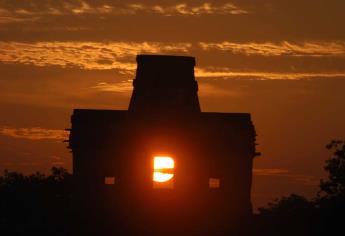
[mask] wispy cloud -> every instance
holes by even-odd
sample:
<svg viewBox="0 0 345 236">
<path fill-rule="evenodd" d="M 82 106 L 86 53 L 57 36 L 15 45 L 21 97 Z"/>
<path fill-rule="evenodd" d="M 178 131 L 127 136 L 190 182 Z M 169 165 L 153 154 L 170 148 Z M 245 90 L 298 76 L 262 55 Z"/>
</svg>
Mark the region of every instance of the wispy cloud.
<svg viewBox="0 0 345 236">
<path fill-rule="evenodd" d="M 345 42 L 338 41 L 336 42 L 315 42 L 293 43 L 285 41 L 280 43 L 273 43 L 269 42 L 265 43 L 257 43 L 253 42 L 243 43 L 238 43 L 226 41 L 220 43 L 216 43 L 200 42 L 199 44 L 202 49 L 207 51 L 211 50 L 222 51 L 228 52 L 236 54 L 254 55 L 271 56 L 293 56 L 297 57 L 304 56 L 320 57 L 325 56 L 345 56 Z"/>
<path fill-rule="evenodd" d="M 78 42 L 73 41 L 69 42 L 43 42 L 31 43 L 9 42 L 0 42 L 0 61 L 6 63 L 15 63 L 30 64 L 38 66 L 55 65 L 66 67 L 74 66 L 86 69 L 116 69 L 123 73 L 133 73 L 136 67 L 134 59 L 137 54 L 148 53 L 156 54 L 161 53 L 186 53 L 191 46 L 189 43 L 169 43 L 147 42 L 138 43 L 134 42 L 110 42 L 106 43 L 92 42 Z"/>
<path fill-rule="evenodd" d="M 195 73 L 196 77 L 203 78 L 243 78 L 241 77 L 249 78 L 265 80 L 282 80 L 280 79 L 289 80 L 295 80 L 313 78 L 328 78 L 345 77 L 345 72 L 339 73 L 294 73 L 284 72 L 280 73 L 276 72 L 267 72 L 253 71 L 255 72 L 249 71 L 250 72 L 242 71 L 235 71 L 225 67 L 221 68 L 207 67 L 205 68 L 196 68 Z"/>
<path fill-rule="evenodd" d="M 28 12 L 25 10 L 21 9 L 17 10 L 13 10 L 7 9 L 2 7 L 0 2 L 0 24 L 3 24 L 17 22 L 21 22 L 34 21 L 38 19 L 39 18 L 38 16 L 34 16 L 30 14 L 25 14 Z"/>
<path fill-rule="evenodd" d="M 0 135 L 8 136 L 9 137 L 21 139 L 36 140 L 53 140 L 62 141 L 67 139 L 69 134 L 69 132 L 62 130 L 51 129 L 47 129 L 39 127 L 24 128 L 2 127 L 0 127 Z"/>
<path fill-rule="evenodd" d="M 53 155 L 51 156 L 50 157 L 50 158 L 52 162 L 51 162 L 53 166 L 63 166 L 65 164 L 64 160 L 61 156 Z"/>
<path fill-rule="evenodd" d="M 243 9 L 232 3 L 227 3 L 220 5 L 207 2 L 201 3 L 198 5 L 191 5 L 186 3 L 170 4 L 157 4 L 127 3 L 105 3 L 94 1 L 69 1 L 65 0 L 57 2 L 44 0 L 39 2 L 31 0 L 31 1 L 16 2 L 16 4 L 0 3 L 0 23 L 10 23 L 24 21 L 28 21 L 52 15 L 54 16 L 73 15 L 83 15 L 88 14 L 104 16 L 109 15 L 125 15 L 148 14 L 156 14 L 166 16 L 188 16 L 211 15 L 232 15 L 249 14 L 247 10 Z"/>
<path fill-rule="evenodd" d="M 261 169 L 255 168 L 257 169 L 253 169 L 253 174 L 259 176 L 267 176 L 282 175 L 282 174 L 284 175 L 290 172 L 288 171 L 290 170 L 284 169 L 280 169 L 276 168 L 272 169 Z"/>
<path fill-rule="evenodd" d="M 133 90 L 133 86 L 132 84 L 133 80 L 126 80 L 116 83 L 112 83 L 102 82 L 98 83 L 94 86 L 90 88 L 102 92 L 123 93 L 129 93 Z M 239 94 L 240 93 L 231 90 L 216 86 L 210 83 L 202 82 L 204 83 L 199 83 L 199 88 L 200 94 L 205 95 L 217 95 L 238 96 Z"/>
<path fill-rule="evenodd" d="M 274 168 L 272 169 L 263 169 L 255 168 L 257 169 L 253 169 L 253 175 L 258 176 L 271 176 L 287 178 L 294 182 L 298 182 L 304 184 L 302 185 L 315 186 L 320 182 L 319 178 L 311 175 L 299 174 L 295 173 L 291 173 L 289 170 L 285 169 Z"/>
<path fill-rule="evenodd" d="M 231 3 L 227 3 L 222 5 L 215 5 L 211 3 L 206 3 L 206 2 L 199 5 L 193 6 L 183 3 L 165 7 L 160 5 L 148 6 L 143 6 L 146 11 L 162 14 L 167 16 L 176 15 L 186 15 L 190 16 L 205 15 L 215 14 L 226 15 L 231 15 L 248 14 L 249 12 Z"/>
<path fill-rule="evenodd" d="M 88 70 L 104 70 L 113 69 L 122 74 L 133 75 L 136 68 L 135 55 L 140 54 L 177 54 L 188 55 L 199 50 L 210 50 L 211 46 L 206 46 L 202 43 L 194 45 L 186 42 L 176 43 L 148 42 L 98 42 L 76 41 L 37 42 L 33 43 L 13 42 L 0 42 L 0 62 L 4 63 L 29 64 L 37 66 L 45 66 L 54 65 L 64 67 L 76 67 Z M 200 78 L 239 78 L 243 77 L 257 79 L 302 79 L 319 77 L 320 78 L 345 77 L 345 70 L 339 70 L 336 72 L 316 72 L 288 71 L 278 72 L 247 70 L 238 70 L 228 67 L 219 67 L 211 66 L 197 67 L 195 71 L 196 76 Z M 290 51 L 290 55 L 320 56 L 345 56 L 345 43 L 340 43 L 335 44 L 330 42 L 329 44 L 323 43 L 316 51 L 317 45 L 313 50 L 308 46 L 302 47 L 302 46 Z M 250 47 L 245 44 L 237 44 L 238 52 L 247 53 L 246 50 L 250 50 L 264 56 L 281 56 L 284 52 L 284 47 L 270 51 L 268 47 L 259 51 L 259 47 Z M 109 84 L 99 84 L 94 88 L 101 91 L 129 91 L 128 82 L 119 85 Z M 224 50 L 217 46 L 216 50 Z"/>
<path fill-rule="evenodd" d="M 126 80 L 128 81 L 124 81 L 117 83 L 113 83 L 101 82 L 91 88 L 99 91 L 108 92 L 129 93 L 128 92 L 132 91 L 133 87 L 132 84 L 132 80 Z"/>
<path fill-rule="evenodd" d="M 237 97 L 242 95 L 243 94 L 239 91 L 226 88 L 221 86 L 217 86 L 211 83 L 205 82 L 203 81 L 201 84 L 199 81 L 199 95 L 202 96 L 226 96 Z"/>
<path fill-rule="evenodd" d="M 222 5 L 217 5 L 209 2 L 205 2 L 198 5 L 192 5 L 185 3 L 181 3 L 170 5 L 162 5 L 158 4 L 154 5 L 142 4 L 138 3 L 130 4 L 120 7 L 112 7 L 112 11 L 109 11 L 109 13 L 122 14 L 136 14 L 141 13 L 158 14 L 166 16 L 188 16 L 211 15 L 233 15 L 248 14 L 249 12 L 239 7 L 232 3 L 226 3 Z"/>
</svg>

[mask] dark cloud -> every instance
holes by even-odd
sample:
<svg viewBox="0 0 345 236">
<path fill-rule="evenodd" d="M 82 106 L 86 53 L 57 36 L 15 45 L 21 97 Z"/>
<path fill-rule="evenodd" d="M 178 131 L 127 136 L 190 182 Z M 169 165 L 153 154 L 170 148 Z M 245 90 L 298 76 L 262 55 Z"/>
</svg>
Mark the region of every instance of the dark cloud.
<svg viewBox="0 0 345 236">
<path fill-rule="evenodd" d="M 0 5 L 0 14 L 3 24 L 0 32 L 2 40 L 83 40 L 98 41 L 102 40 L 149 41 L 186 41 L 198 42 L 202 36 L 203 41 L 217 41 L 230 40 L 240 42 L 261 42 L 302 41 L 345 40 L 345 33 L 340 26 L 345 20 L 343 12 L 345 8 L 344 1 L 340 0 L 329 1 L 319 0 L 312 1 L 308 0 L 275 0 L 253 1 L 246 0 L 226 1 L 142 1 L 138 2 L 118 1 L 47 1 L 32 1 L 2 1 Z"/>
<path fill-rule="evenodd" d="M 192 1 L 144 1 L 140 2 L 136 1 L 108 1 L 100 0 L 96 1 L 84 0 L 64 0 L 60 1 L 40 0 L 32 0 L 28 1 L 3 1 L 0 5 L 3 15 L 9 15 L 11 14 L 17 16 L 37 15 L 41 16 L 48 15 L 80 15 L 87 14 L 110 15 L 133 15 L 143 13 L 152 13 L 166 16 L 181 15 L 186 15 L 191 16 L 215 14 L 227 15 L 248 14 L 246 10 L 242 9 L 233 3 L 219 1 L 214 3 L 210 2 Z"/>
<path fill-rule="evenodd" d="M 197 57 L 196 77 L 226 77 L 230 78 L 247 77 L 265 79 L 296 79 L 316 77 L 345 77 L 345 42 L 307 42 L 300 44 L 285 42 L 279 44 L 271 43 L 238 43 L 230 42 L 210 43 L 202 42 L 194 44 L 186 42 L 167 43 L 159 42 L 126 42 L 118 41 L 100 42 L 78 41 L 59 41 L 52 42 L 44 41 L 32 43 L 14 42 L 0 42 L 0 62 L 11 64 L 26 64 L 40 67 L 57 66 L 64 68 L 77 68 L 89 70 L 114 70 L 123 75 L 133 76 L 136 67 L 135 56 L 142 53 L 159 54 L 175 54 L 192 55 Z M 274 62 L 275 66 L 271 67 Z"/>
<path fill-rule="evenodd" d="M 68 139 L 68 132 L 63 130 L 49 129 L 42 128 L 40 127 L 18 128 L 3 126 L 5 127 L 0 127 L 0 135 L 8 136 L 9 137 L 21 139 L 38 140 L 52 140 L 63 141 L 67 139 Z"/>
</svg>

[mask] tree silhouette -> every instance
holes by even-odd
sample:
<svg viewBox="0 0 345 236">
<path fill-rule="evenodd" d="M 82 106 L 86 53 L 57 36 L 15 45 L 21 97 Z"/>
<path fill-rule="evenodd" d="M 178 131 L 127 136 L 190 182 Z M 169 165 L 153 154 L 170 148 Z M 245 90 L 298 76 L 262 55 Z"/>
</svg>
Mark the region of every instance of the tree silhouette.
<svg viewBox="0 0 345 236">
<path fill-rule="evenodd" d="M 345 141 L 334 140 L 325 147 L 333 151 L 333 157 L 325 162 L 327 163 L 324 168 L 329 174 L 329 179 L 325 181 L 321 179 L 320 188 L 320 193 L 326 193 L 328 197 L 345 197 Z"/>
<path fill-rule="evenodd" d="M 69 217 L 71 216 L 72 175 L 62 168 L 53 167 L 49 176 L 37 172 L 28 176 L 15 172 L 4 171 L 4 175 L 0 177 L 0 235 L 43 235 L 47 236 L 64 235 L 69 235 L 71 225 Z M 295 194 L 275 200 L 264 207 L 258 209 L 258 214 L 254 215 L 252 235 L 264 235 L 269 236 L 278 235 L 283 236 L 340 235 L 344 234 L 343 220 L 345 216 L 345 141 L 332 141 L 327 147 L 332 153 L 332 157 L 326 161 L 324 168 L 329 174 L 328 179 L 320 181 L 320 192 L 313 200 L 309 200 L 302 196 Z"/>
<path fill-rule="evenodd" d="M 345 217 L 345 141 L 334 140 L 325 147 L 330 150 L 331 150 L 333 155 L 330 159 L 326 161 L 324 168 L 328 173 L 328 180 L 320 180 L 320 189 L 315 205 L 319 212 L 319 230 L 328 234 L 339 234 L 341 231 L 344 235 L 345 231 L 343 225 L 343 220 Z"/>
<path fill-rule="evenodd" d="M 267 207 L 259 208 L 259 214 L 255 216 L 254 227 L 254 235 L 314 235 L 333 235 L 345 232 L 342 222 L 345 216 L 345 141 L 334 140 L 325 147 L 333 151 L 333 155 L 330 159 L 326 161 L 324 168 L 329 173 L 328 180 L 321 180 L 320 185 L 320 190 L 317 196 L 311 201 L 301 196 L 295 194 L 275 200 L 274 202 L 269 203 Z"/>
<path fill-rule="evenodd" d="M 38 172 L 28 176 L 15 172 L 4 171 L 4 175 L 0 179 L 0 235 L 66 235 L 69 226 L 71 187 L 71 176 L 65 169 L 53 167 L 51 175 L 46 176 Z"/>
<path fill-rule="evenodd" d="M 295 194 L 291 194 L 290 196 L 284 197 L 277 199 L 273 202 L 269 203 L 267 207 L 263 207 L 258 209 L 259 213 L 255 218 L 255 235 L 310 235 L 311 230 L 310 227 L 314 210 L 314 204 L 302 196 Z"/>
</svg>

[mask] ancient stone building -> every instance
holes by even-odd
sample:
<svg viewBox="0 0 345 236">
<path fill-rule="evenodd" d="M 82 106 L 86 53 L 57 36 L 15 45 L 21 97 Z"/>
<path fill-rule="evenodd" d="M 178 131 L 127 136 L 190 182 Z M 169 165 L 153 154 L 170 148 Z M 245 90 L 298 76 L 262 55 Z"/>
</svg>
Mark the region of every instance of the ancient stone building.
<svg viewBox="0 0 345 236">
<path fill-rule="evenodd" d="M 138 55 L 137 60 L 138 66 L 133 84 L 134 88 L 128 110 L 105 110 L 75 109 L 71 119 L 72 123 L 70 138 L 70 147 L 73 153 L 73 172 L 75 179 L 74 205 L 76 224 L 83 233 L 106 235 L 113 233 L 127 235 L 131 234 L 144 235 L 176 235 L 182 232 L 188 235 L 213 234 L 236 231 L 246 226 L 252 214 L 251 200 L 252 162 L 255 155 L 255 130 L 249 113 L 223 113 L 201 112 L 198 97 L 198 85 L 194 76 L 195 59 L 191 57 L 154 55 Z"/>
</svg>

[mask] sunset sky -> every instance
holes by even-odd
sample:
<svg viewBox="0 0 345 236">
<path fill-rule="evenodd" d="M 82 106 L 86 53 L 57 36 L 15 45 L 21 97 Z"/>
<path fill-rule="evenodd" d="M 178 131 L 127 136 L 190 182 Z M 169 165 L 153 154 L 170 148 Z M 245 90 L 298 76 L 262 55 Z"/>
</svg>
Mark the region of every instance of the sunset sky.
<svg viewBox="0 0 345 236">
<path fill-rule="evenodd" d="M 67 138 L 64 129 L 70 127 L 70 116 L 73 108 L 127 109 L 129 102 L 136 65 L 135 58 L 139 53 L 156 54 L 189 55 L 196 57 L 197 64 L 195 72 L 199 85 L 199 97 L 203 111 L 236 112 L 250 112 L 257 131 L 258 150 L 263 154 L 254 160 L 254 182 L 252 195 L 255 206 L 261 206 L 274 198 L 294 192 L 310 197 L 315 195 L 320 178 L 327 177 L 322 167 L 331 154 L 324 147 L 332 139 L 345 139 L 345 0 L 285 0 L 181 1 L 169 0 L 161 1 L 51 0 L 0 0 L 0 169 L 18 170 L 28 174 L 37 171 L 47 172 L 54 165 L 71 169 L 71 154 L 62 141 Z"/>
</svg>

